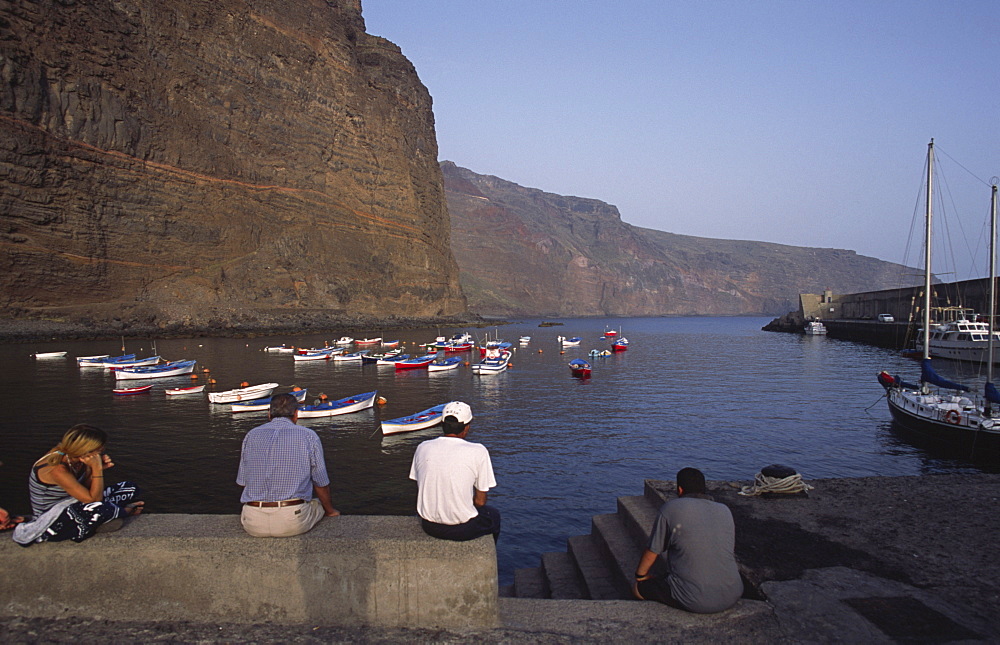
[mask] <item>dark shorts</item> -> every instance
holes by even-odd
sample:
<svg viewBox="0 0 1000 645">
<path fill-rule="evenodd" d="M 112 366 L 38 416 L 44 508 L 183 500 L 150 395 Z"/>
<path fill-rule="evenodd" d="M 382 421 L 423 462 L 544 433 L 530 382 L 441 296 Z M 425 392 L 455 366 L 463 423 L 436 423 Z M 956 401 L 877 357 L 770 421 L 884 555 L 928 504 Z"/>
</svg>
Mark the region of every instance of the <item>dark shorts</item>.
<svg viewBox="0 0 1000 645">
<path fill-rule="evenodd" d="M 501 526 L 501 520 L 499 511 L 493 507 L 487 506 L 478 507 L 478 515 L 463 524 L 450 525 L 435 523 L 421 518 L 421 524 L 425 533 L 436 538 L 457 541 L 468 541 L 486 535 L 492 534 L 495 542 L 498 540 Z"/>
</svg>

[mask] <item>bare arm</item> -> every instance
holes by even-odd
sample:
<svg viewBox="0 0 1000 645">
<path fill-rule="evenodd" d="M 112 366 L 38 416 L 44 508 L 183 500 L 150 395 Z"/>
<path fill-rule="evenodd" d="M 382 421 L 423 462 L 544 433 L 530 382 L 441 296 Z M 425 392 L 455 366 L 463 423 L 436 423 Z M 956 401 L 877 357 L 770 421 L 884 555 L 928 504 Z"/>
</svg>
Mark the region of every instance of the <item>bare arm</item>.
<svg viewBox="0 0 1000 645">
<path fill-rule="evenodd" d="M 632 587 L 633 595 L 640 600 L 644 600 L 638 590 L 638 582 L 649 579 L 650 575 L 649 571 L 657 559 L 658 554 L 646 548 L 642 555 L 636 569 L 636 577 Z"/>
<path fill-rule="evenodd" d="M 81 460 L 88 468 L 88 472 L 81 482 L 77 480 L 75 475 L 63 464 L 54 465 L 45 473 L 39 473 L 39 478 L 45 483 L 56 484 L 77 500 L 85 504 L 103 500 L 103 492 L 104 486 L 103 471 L 104 463 L 100 454 L 85 457 Z"/>
<path fill-rule="evenodd" d="M 481 507 L 486 505 L 487 499 L 487 492 L 474 489 L 474 493 L 473 502 L 476 507 Z"/>
<path fill-rule="evenodd" d="M 324 510 L 327 517 L 332 517 L 339 516 L 340 512 L 332 506 L 332 500 L 329 485 L 323 486 L 314 486 L 314 492 L 316 497 L 320 502 Z"/>
</svg>

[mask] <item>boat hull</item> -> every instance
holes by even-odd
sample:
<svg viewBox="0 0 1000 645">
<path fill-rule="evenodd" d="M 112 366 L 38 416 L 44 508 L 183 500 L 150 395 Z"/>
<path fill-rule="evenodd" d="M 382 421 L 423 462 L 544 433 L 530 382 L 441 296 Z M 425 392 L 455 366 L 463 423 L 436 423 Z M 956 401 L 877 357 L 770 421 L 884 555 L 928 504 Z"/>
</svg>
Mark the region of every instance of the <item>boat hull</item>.
<svg viewBox="0 0 1000 645">
<path fill-rule="evenodd" d="M 198 385 L 200 386 L 195 386 L 183 388 L 173 388 L 165 390 L 165 394 L 169 396 L 173 396 L 191 394 L 200 393 L 204 391 L 206 385 Z"/>
<path fill-rule="evenodd" d="M 152 385 L 148 385 L 131 388 L 117 388 L 113 390 L 113 394 L 117 396 L 123 396 L 140 394 L 147 393 L 152 389 Z"/>
<path fill-rule="evenodd" d="M 214 393 L 209 393 L 208 398 L 210 402 L 220 404 L 232 403 L 240 401 L 248 401 L 270 396 L 279 385 L 278 383 L 269 383 L 260 385 Z"/>
<path fill-rule="evenodd" d="M 301 419 L 327 417 L 341 415 L 360 411 L 373 407 L 377 392 L 375 391 L 313 406 L 300 406 L 298 416 Z"/>
<path fill-rule="evenodd" d="M 914 392 L 909 395 L 903 390 L 891 388 L 887 391 L 887 399 L 891 415 L 897 423 L 910 431 L 942 441 L 952 445 L 973 447 L 977 450 L 987 450 L 994 452 L 1000 450 L 1000 419 L 992 420 L 993 428 L 983 427 L 983 419 L 974 411 L 945 411 L 932 409 L 919 403 Z M 985 424 L 990 425 L 991 420 L 987 419 Z"/>
<path fill-rule="evenodd" d="M 121 368 L 114 370 L 115 380 L 133 380 L 172 377 L 193 373 L 196 361 L 191 361 L 180 361 L 159 366 L 140 367 L 132 368 Z"/>
<path fill-rule="evenodd" d="M 389 420 L 382 423 L 381 428 L 383 435 L 390 435 L 416 431 L 432 427 L 440 423 L 441 421 L 444 404 L 441 404 L 410 416 Z"/>
<path fill-rule="evenodd" d="M 456 369 L 460 366 L 462 359 L 456 357 L 454 358 L 450 358 L 439 361 L 432 362 L 427 366 L 428 372 L 434 372 L 447 371 Z"/>
</svg>

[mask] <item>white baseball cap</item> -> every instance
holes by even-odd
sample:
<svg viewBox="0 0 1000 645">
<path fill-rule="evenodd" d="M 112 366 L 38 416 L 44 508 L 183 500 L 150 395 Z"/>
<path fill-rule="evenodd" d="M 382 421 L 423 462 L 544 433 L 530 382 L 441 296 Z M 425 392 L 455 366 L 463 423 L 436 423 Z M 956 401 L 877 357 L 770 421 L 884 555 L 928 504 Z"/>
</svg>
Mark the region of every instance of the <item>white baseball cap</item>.
<svg viewBox="0 0 1000 645">
<path fill-rule="evenodd" d="M 468 424 L 472 421 L 473 417 L 471 407 L 466 403 L 459 401 L 453 401 L 446 404 L 442 412 L 442 418 L 446 418 L 453 415 L 459 423 Z"/>
</svg>

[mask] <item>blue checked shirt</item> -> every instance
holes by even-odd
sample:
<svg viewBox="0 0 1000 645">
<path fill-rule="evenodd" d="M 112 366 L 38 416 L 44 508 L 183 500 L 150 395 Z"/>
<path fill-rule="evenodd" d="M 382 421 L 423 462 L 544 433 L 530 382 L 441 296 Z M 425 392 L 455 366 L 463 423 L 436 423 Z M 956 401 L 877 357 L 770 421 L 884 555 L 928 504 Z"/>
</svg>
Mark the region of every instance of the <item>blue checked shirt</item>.
<svg viewBox="0 0 1000 645">
<path fill-rule="evenodd" d="M 289 418 L 278 417 L 248 432 L 243 441 L 237 483 L 244 488 L 240 502 L 257 501 L 280 501 L 292 499 L 312 500 L 313 496 L 313 486 L 326 486 L 330 484 L 325 464 L 323 449 L 318 435 L 311 429 L 295 424 Z"/>
</svg>

